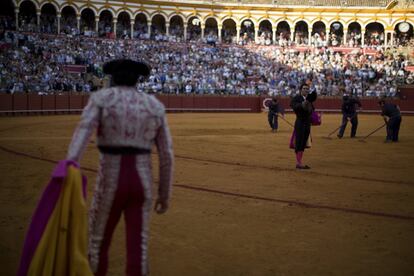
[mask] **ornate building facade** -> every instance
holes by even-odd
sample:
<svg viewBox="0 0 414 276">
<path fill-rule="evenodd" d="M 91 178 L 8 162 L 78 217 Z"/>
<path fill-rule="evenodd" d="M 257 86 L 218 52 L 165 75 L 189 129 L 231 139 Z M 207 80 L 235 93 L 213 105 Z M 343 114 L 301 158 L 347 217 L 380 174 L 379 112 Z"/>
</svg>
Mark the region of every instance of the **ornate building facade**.
<svg viewBox="0 0 414 276">
<path fill-rule="evenodd" d="M 413 38 L 414 14 L 414 5 L 412 0 L 399 1 L 391 0 L 288 0 L 263 0 L 259 1 L 241 0 L 215 1 L 180 0 L 166 1 L 148 1 L 130 0 L 126 1 L 108 0 L 12 0 L 14 7 L 14 20 L 18 29 L 23 30 L 31 23 L 33 28 L 53 33 L 69 32 L 74 29 L 82 33 L 87 32 L 97 35 L 110 34 L 118 37 L 123 36 L 136 37 L 140 34 L 145 34 L 149 37 L 159 34 L 168 36 L 174 35 L 181 41 L 197 38 L 203 39 L 207 36 L 213 36 L 217 41 L 238 43 L 248 40 L 258 43 L 261 39 L 266 40 L 268 44 L 281 44 L 282 39 L 290 45 L 312 45 L 317 39 L 324 41 L 333 46 L 395 45 L 402 42 L 395 37 Z M 43 28 L 47 25 L 48 29 Z"/>
</svg>

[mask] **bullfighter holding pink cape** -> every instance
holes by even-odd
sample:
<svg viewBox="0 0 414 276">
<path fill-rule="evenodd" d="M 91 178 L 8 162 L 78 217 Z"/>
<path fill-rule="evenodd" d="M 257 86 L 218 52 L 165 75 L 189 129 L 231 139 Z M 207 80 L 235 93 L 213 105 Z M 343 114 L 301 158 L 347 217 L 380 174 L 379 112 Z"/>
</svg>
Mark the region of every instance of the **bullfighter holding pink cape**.
<svg viewBox="0 0 414 276">
<path fill-rule="evenodd" d="M 97 143 L 100 153 L 100 163 L 95 190 L 89 215 L 89 240 L 88 249 L 90 268 L 95 275 L 106 275 L 108 264 L 108 251 L 113 233 L 122 213 L 124 214 L 126 228 L 127 252 L 126 275 L 148 275 L 148 229 L 152 198 L 152 179 L 151 150 L 155 143 L 159 157 L 159 180 L 158 195 L 155 205 L 155 211 L 160 215 L 168 210 L 171 189 L 173 166 L 173 158 L 172 141 L 165 115 L 165 107 L 154 97 L 137 90 L 136 86 L 139 76 L 147 77 L 150 72 L 149 66 L 144 63 L 128 60 L 115 60 L 104 65 L 104 73 L 112 75 L 112 87 L 104 89 L 92 94 L 87 105 L 83 111 L 81 120 L 73 136 L 67 155 L 68 162 L 78 163 L 93 133 L 97 128 Z M 31 254 L 21 260 L 25 268 L 31 258 Z M 68 272 L 58 275 L 72 275 Z"/>
</svg>

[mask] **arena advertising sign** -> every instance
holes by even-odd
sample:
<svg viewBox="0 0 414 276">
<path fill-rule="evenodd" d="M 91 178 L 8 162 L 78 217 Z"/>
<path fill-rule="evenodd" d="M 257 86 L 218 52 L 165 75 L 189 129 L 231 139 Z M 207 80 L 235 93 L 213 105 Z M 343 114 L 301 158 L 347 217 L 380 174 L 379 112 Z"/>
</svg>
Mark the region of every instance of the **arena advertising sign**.
<svg viewBox="0 0 414 276">
<path fill-rule="evenodd" d="M 64 67 L 64 71 L 68 73 L 72 73 L 77 74 L 86 73 L 86 66 L 84 65 L 65 65 Z"/>
</svg>

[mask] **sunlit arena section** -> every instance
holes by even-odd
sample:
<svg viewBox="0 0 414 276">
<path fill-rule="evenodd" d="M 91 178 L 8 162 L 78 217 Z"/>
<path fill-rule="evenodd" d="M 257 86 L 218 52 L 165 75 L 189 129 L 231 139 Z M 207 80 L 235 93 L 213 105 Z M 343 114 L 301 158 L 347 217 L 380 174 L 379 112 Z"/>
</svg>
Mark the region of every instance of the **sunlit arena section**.
<svg viewBox="0 0 414 276">
<path fill-rule="evenodd" d="M 292 95 L 300 82 L 312 75 L 315 88 L 320 95 L 340 96 L 342 86 L 348 93 L 355 93 L 359 96 L 394 96 L 398 93 L 397 86 L 413 83 L 412 50 L 413 22 L 411 1 L 372 1 L 366 0 L 338 1 L 263 1 L 255 3 L 247 1 L 222 2 L 212 1 L 123 1 L 17 1 L 5 0 L 1 12 L 2 24 L 5 36 L 2 43 L 3 75 L 0 90 L 6 92 L 33 92 L 44 95 L 59 92 L 93 92 L 109 83 L 103 80 L 102 63 L 112 59 L 126 57 L 145 60 L 153 66 L 151 77 L 139 85 L 147 92 L 153 93 L 180 94 Z"/>
<path fill-rule="evenodd" d="M 260 275 L 414 275 L 414 242 L 414 8 L 411 0 L 265 0 L 191 1 L 41 0 L 2 0 L 0 8 L 0 217 L 0 257 L 1 275 Z M 81 173 L 88 179 L 82 183 Z"/>
</svg>

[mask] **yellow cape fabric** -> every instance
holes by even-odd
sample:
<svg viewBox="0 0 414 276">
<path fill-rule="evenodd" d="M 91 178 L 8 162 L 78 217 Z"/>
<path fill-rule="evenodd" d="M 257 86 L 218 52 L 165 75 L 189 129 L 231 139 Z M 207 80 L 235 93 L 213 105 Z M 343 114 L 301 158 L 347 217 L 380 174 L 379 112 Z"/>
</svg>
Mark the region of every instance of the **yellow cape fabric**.
<svg viewBox="0 0 414 276">
<path fill-rule="evenodd" d="M 28 272 L 28 276 L 65 276 L 84 276 L 93 275 L 88 262 L 87 253 L 87 209 L 82 190 L 82 177 L 79 169 L 72 166 L 67 166 L 68 171 L 56 206 L 51 216 L 30 264 Z"/>
</svg>

